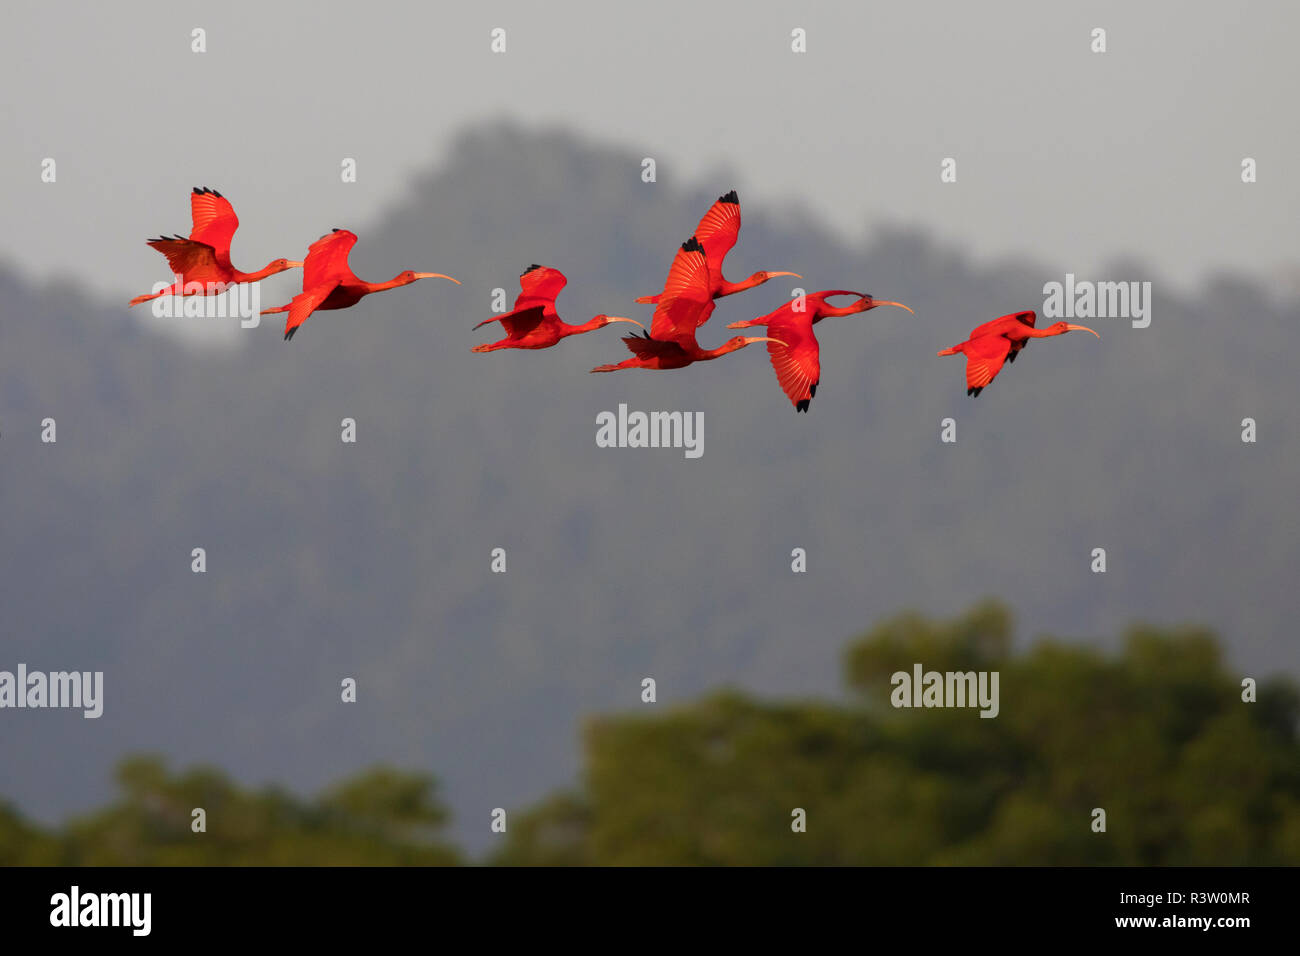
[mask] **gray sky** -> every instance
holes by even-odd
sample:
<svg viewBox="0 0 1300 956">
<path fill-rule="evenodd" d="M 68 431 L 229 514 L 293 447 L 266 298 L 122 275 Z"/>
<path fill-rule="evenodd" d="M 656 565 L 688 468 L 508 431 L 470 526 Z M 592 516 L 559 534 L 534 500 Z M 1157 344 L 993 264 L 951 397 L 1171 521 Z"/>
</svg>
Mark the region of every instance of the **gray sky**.
<svg viewBox="0 0 1300 956">
<path fill-rule="evenodd" d="M 247 271 L 279 256 L 294 257 L 330 226 L 365 230 L 468 125 L 507 117 L 529 124 L 560 124 L 657 158 L 661 181 L 739 187 L 747 204 L 804 208 L 842 235 L 860 239 L 887 222 L 921 226 L 986 260 L 1025 254 L 1084 277 L 1122 256 L 1133 256 L 1153 274 L 1102 276 L 1190 283 L 1225 267 L 1267 278 L 1284 291 L 1300 272 L 1297 180 L 1290 166 L 1300 154 L 1300 124 L 1285 110 L 1300 74 L 1293 48 L 1300 6 L 1278 2 L 796 4 L 788 2 L 523 3 L 402 5 L 384 2 L 89 4 L 45 1 L 8 3 L 0 47 L 5 147 L 0 153 L 0 259 L 43 278 L 73 274 L 98 291 L 125 299 L 162 278 L 161 259 L 142 242 L 159 231 L 187 233 L 189 187 L 211 184 L 232 197 L 242 222 L 232 256 Z M 946 155 L 958 159 L 958 183 L 940 184 L 939 163 Z M 58 183 L 40 183 L 40 162 L 47 155 L 58 162 Z M 1090 30 L 1107 28 L 1109 52 L 1090 53 Z M 1240 183 L 1243 156 L 1259 162 L 1259 183 Z M 489 30 L 507 29 L 506 54 L 489 52 Z M 790 30 L 807 29 L 808 53 L 790 53 Z M 357 159 L 359 182 L 340 183 L 342 158 Z M 208 52 L 190 52 L 192 28 L 206 28 Z"/>
</svg>

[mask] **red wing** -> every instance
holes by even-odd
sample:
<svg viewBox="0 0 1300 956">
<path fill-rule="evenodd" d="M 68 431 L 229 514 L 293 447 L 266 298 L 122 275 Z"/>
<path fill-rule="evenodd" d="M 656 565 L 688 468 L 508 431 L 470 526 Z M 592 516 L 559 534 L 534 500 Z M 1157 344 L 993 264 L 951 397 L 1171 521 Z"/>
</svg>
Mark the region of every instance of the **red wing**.
<svg viewBox="0 0 1300 956">
<path fill-rule="evenodd" d="M 501 322 L 509 338 L 522 338 L 530 333 L 549 318 L 545 309 L 541 305 L 525 309 L 517 309 L 507 314 L 485 320 L 473 327 L 476 329 L 492 322 Z"/>
<path fill-rule="evenodd" d="M 322 285 L 357 279 L 348 266 L 347 259 L 350 251 L 357 241 L 357 236 L 349 231 L 336 229 L 310 244 L 303 268 L 303 291 Z"/>
<path fill-rule="evenodd" d="M 741 223 L 740 208 L 737 193 L 733 190 L 716 201 L 701 221 L 694 235 L 704 247 L 710 272 L 716 274 L 721 274 L 723 260 L 736 243 Z"/>
<path fill-rule="evenodd" d="M 653 317 L 650 332 L 652 338 L 666 341 L 687 340 L 694 342 L 696 328 L 704 322 L 713 311 L 714 304 L 710 294 L 709 271 L 705 252 L 696 238 L 692 237 L 678 250 L 671 267 Z"/>
<path fill-rule="evenodd" d="M 319 307 L 338 285 L 338 280 L 311 287 L 291 299 L 288 317 L 285 328 L 285 340 L 290 340 L 304 321 Z"/>
<path fill-rule="evenodd" d="M 232 206 L 219 192 L 205 187 L 201 188 L 195 187 L 190 197 L 193 226 L 190 236 L 192 240 L 208 244 L 214 248 L 218 261 L 226 266 L 230 266 L 229 253 L 230 243 L 239 223 Z"/>
<path fill-rule="evenodd" d="M 969 338 L 973 339 L 987 335 L 1001 335 L 1008 329 L 1014 328 L 1018 325 L 1035 326 L 1036 316 L 1035 311 L 1024 311 L 1005 315 L 984 324 L 972 330 Z"/>
<path fill-rule="evenodd" d="M 230 277 L 226 269 L 218 262 L 212 246 L 189 239 L 173 238 L 158 238 L 146 243 L 165 256 L 173 274 L 180 275 L 185 283 L 194 282 L 207 283 L 228 281 Z"/>
<path fill-rule="evenodd" d="M 969 389 L 981 389 L 987 386 L 1000 371 L 1012 345 L 1010 340 L 1000 335 L 986 335 L 970 340 L 965 347 L 967 362 L 966 376 Z"/>
<path fill-rule="evenodd" d="M 783 321 L 779 319 L 768 324 L 767 334 L 787 344 L 783 345 L 768 341 L 767 346 L 770 360 L 782 389 L 798 410 L 806 411 L 820 380 L 819 345 L 812 328 L 811 321 Z"/>
<path fill-rule="evenodd" d="M 567 283 L 567 278 L 557 269 L 532 264 L 520 277 L 521 292 L 514 305 L 516 311 L 550 303 L 553 308 L 556 299 Z"/>
</svg>

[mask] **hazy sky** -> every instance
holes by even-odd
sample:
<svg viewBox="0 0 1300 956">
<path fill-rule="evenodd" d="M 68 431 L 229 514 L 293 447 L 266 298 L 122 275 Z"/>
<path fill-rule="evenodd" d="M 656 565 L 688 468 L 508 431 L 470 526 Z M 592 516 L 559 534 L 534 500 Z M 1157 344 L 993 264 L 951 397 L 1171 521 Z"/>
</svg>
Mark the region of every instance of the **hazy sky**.
<svg viewBox="0 0 1300 956">
<path fill-rule="evenodd" d="M 243 225 L 234 246 L 235 264 L 251 271 L 278 256 L 294 257 L 330 226 L 363 228 L 400 200 L 410 177 L 432 165 L 466 126 L 505 117 L 529 124 L 561 124 L 655 158 L 662 183 L 701 183 L 711 191 L 737 185 L 747 204 L 800 205 L 844 236 L 860 238 L 886 222 L 924 226 L 986 260 L 1030 253 L 1051 267 L 1104 277 L 1196 282 L 1210 270 L 1245 270 L 1286 287 L 1300 272 L 1300 232 L 1295 227 L 1300 128 L 1289 109 L 1300 73 L 1294 50 L 1300 5 L 1279 2 L 911 3 L 742 2 L 562 3 L 161 2 L 109 4 L 9 1 L 0 40 L 0 86 L 6 142 L 0 153 L 0 259 L 42 277 L 71 274 L 123 300 L 161 278 L 161 259 L 142 242 L 159 231 L 188 233 L 188 188 L 208 184 L 232 196 Z M 1095 271 L 1120 256 L 1135 256 L 1153 275 L 1102 275 Z M 1259 161 L 1258 183 L 1242 185 L 1239 164 L 1246 155 Z M 340 183 L 342 158 L 357 159 L 359 182 Z M 1107 29 L 1108 53 L 1090 52 L 1092 28 Z M 958 182 L 940 183 L 940 161 L 957 159 Z M 807 30 L 807 54 L 791 53 L 791 29 Z M 489 51 L 493 27 L 507 30 L 507 53 Z M 57 184 L 39 181 L 44 157 L 57 160 Z M 207 30 L 207 53 L 190 52 L 194 27 Z M 628 188 L 644 188 L 631 167 Z"/>
</svg>

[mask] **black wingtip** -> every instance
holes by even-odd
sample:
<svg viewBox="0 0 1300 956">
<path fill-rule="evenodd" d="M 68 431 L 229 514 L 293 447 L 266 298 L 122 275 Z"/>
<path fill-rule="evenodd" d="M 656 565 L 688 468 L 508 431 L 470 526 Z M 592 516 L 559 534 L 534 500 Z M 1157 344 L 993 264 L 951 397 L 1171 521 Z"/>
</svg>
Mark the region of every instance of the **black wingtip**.
<svg viewBox="0 0 1300 956">
<path fill-rule="evenodd" d="M 527 274 L 533 271 L 543 268 L 540 264 L 533 263 L 526 268 L 520 275 L 522 276 Z"/>
<path fill-rule="evenodd" d="M 737 191 L 734 189 L 719 197 L 720 202 L 739 205 L 739 201 Z"/>
<path fill-rule="evenodd" d="M 284 341 L 289 341 L 296 333 L 298 327 L 295 327 L 285 332 L 284 337 Z"/>
<path fill-rule="evenodd" d="M 693 235 L 689 240 L 683 243 L 681 247 L 684 252 L 704 252 L 703 248 L 696 237 Z"/>
<path fill-rule="evenodd" d="M 819 382 L 813 382 L 810 387 L 810 397 L 815 397 L 817 390 Z"/>
<path fill-rule="evenodd" d="M 977 397 L 982 391 L 984 387 L 973 387 L 968 389 L 967 394 L 972 397 Z"/>
<path fill-rule="evenodd" d="M 797 402 L 796 405 L 796 411 L 805 413 L 808 411 L 810 404 L 810 399 L 805 399 Z"/>
</svg>

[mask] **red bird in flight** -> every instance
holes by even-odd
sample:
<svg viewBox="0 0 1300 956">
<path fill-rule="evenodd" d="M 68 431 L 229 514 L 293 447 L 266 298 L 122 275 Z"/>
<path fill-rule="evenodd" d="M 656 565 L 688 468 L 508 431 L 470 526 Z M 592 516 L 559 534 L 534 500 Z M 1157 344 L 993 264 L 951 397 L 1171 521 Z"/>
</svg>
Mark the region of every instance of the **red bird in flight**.
<svg viewBox="0 0 1300 956">
<path fill-rule="evenodd" d="M 173 274 L 181 276 L 181 281 L 160 292 L 137 296 L 130 301 L 130 307 L 161 296 L 209 294 L 209 287 L 255 282 L 288 269 L 303 266 L 302 262 L 276 259 L 257 272 L 245 273 L 233 267 L 230 258 L 230 243 L 239 223 L 230 202 L 217 191 L 204 187 L 194 187 L 190 197 L 193 227 L 188 239 L 179 236 L 163 237 L 147 241 L 147 245 L 161 252 L 167 258 Z M 185 287 L 193 283 L 199 283 L 202 291 L 185 291 Z"/>
<path fill-rule="evenodd" d="M 626 368 L 676 369 L 696 362 L 714 359 L 756 342 L 778 340 L 765 337 L 734 337 L 715 349 L 702 350 L 696 340 L 696 329 L 707 321 L 714 308 L 708 263 L 704 248 L 693 235 L 677 252 L 658 302 L 649 334 L 625 336 L 622 340 L 635 357 L 620 363 L 598 366 L 591 372 L 609 372 Z"/>
<path fill-rule="evenodd" d="M 737 241 L 741 222 L 740 207 L 737 192 L 733 190 L 718 199 L 702 219 L 694 235 L 706 253 L 710 278 L 710 296 L 716 298 L 726 296 L 759 286 L 775 277 L 782 276 L 803 277 L 793 272 L 755 272 L 748 279 L 735 283 L 726 280 L 722 272 L 723 261 Z M 640 303 L 658 303 L 661 296 L 655 295 L 635 299 Z M 700 320 L 701 324 L 707 320 L 706 316 Z"/>
<path fill-rule="evenodd" d="M 262 315 L 289 311 L 284 336 L 286 341 L 292 338 L 304 321 L 315 311 L 348 308 L 369 294 L 410 284 L 420 279 L 438 277 L 460 284 L 458 280 L 440 273 L 404 271 L 387 282 L 373 283 L 360 280 L 347 264 L 348 254 L 357 241 L 357 236 L 348 230 L 334 229 L 331 233 L 323 236 L 310 245 L 303 269 L 303 290 L 286 305 L 264 310 Z"/>
<path fill-rule="evenodd" d="M 767 349 L 780 386 L 794 405 L 796 412 L 807 412 L 820 380 L 819 344 L 812 327 L 823 319 L 860 313 L 881 306 L 897 306 L 911 312 L 910 308 L 898 302 L 875 299 L 865 294 L 844 290 L 827 290 L 803 296 L 803 310 L 796 309 L 801 300 L 796 299 L 761 317 L 730 323 L 727 328 L 734 329 L 762 326 L 781 339 L 769 341 Z M 859 295 L 858 301 L 844 307 L 832 307 L 827 301 L 830 296 Z"/>
<path fill-rule="evenodd" d="M 561 291 L 567 284 L 567 278 L 558 269 L 532 264 L 520 277 L 521 291 L 511 312 L 477 323 L 475 329 L 493 322 L 501 322 L 507 334 L 506 338 L 494 343 L 478 345 L 472 348 L 472 352 L 487 352 L 507 348 L 540 349 L 552 347 L 565 337 L 596 330 L 614 322 L 624 322 L 644 326 L 634 319 L 601 314 L 580 325 L 568 324 L 561 320 L 556 312 L 555 301 Z"/>
<path fill-rule="evenodd" d="M 1077 330 L 1087 331 L 1100 338 L 1099 334 L 1085 326 L 1060 321 L 1042 330 L 1035 329 L 1036 315 L 1035 311 L 1023 311 L 1002 316 L 972 330 L 970 339 L 956 346 L 939 351 L 937 356 L 964 354 L 967 358 L 966 376 L 969 396 L 977 396 L 997 376 L 1005 361 L 1014 362 L 1017 355 L 1031 338 L 1045 338 Z"/>
</svg>

